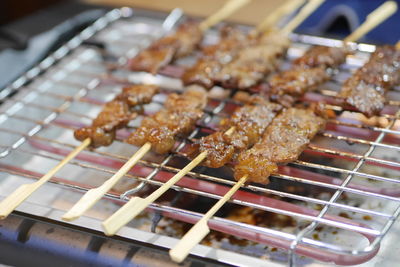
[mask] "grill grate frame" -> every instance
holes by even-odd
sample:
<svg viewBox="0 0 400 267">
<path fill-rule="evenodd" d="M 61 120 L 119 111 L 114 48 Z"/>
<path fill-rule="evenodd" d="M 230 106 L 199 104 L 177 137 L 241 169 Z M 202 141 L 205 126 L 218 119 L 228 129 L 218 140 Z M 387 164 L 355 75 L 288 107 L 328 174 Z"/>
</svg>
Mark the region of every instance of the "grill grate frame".
<svg viewBox="0 0 400 267">
<path fill-rule="evenodd" d="M 309 215 L 275 208 L 233 198 L 232 203 L 311 221 L 304 229 L 295 234 L 290 234 L 280 231 L 227 220 L 216 217 L 210 223 L 223 223 L 239 229 L 243 229 L 288 241 L 290 245 L 289 252 L 289 264 L 295 264 L 296 253 L 302 245 L 324 249 L 333 255 L 346 255 L 355 262 L 365 261 L 376 253 L 380 243 L 400 213 L 399 196 L 400 190 L 369 192 L 373 189 L 352 184 L 355 176 L 387 183 L 399 184 L 398 179 L 369 173 L 361 170 L 367 162 L 390 167 L 395 171 L 399 170 L 400 163 L 393 160 L 382 159 L 373 155 L 377 148 L 398 151 L 400 147 L 382 142 L 389 136 L 396 142 L 400 131 L 392 129 L 398 121 L 400 112 L 393 113 L 393 107 L 390 114 L 385 114 L 378 120 L 384 120 L 382 127 L 337 120 L 329 121 L 339 127 L 348 127 L 371 131 L 378 136 L 370 140 L 327 132 L 322 133 L 320 137 L 357 144 L 369 147 L 364 153 L 355 153 L 311 144 L 306 152 L 316 152 L 328 155 L 351 158 L 357 163 L 352 169 L 347 169 L 299 160 L 290 165 L 337 173 L 345 176 L 340 183 L 329 183 L 283 174 L 274 175 L 275 179 L 300 183 L 306 185 L 322 187 L 334 190 L 332 197 L 328 200 L 321 199 L 254 185 L 247 185 L 246 189 L 256 193 L 273 195 L 324 206 L 317 215 Z M 94 50 L 81 45 L 83 41 L 97 34 L 101 40 L 101 34 L 118 30 L 115 23 L 130 23 L 130 19 L 122 20 L 123 15 L 130 13 L 125 9 L 112 11 L 77 36 L 1 92 L 0 101 L 5 101 L 0 108 L 0 133 L 7 133 L 20 138 L 0 147 L 4 150 L 0 153 L 0 158 L 5 159 L 13 153 L 24 153 L 37 157 L 58 161 L 62 158 L 62 153 L 40 152 L 25 149 L 26 141 L 38 145 L 42 141 L 56 146 L 71 149 L 76 146 L 76 142 L 66 142 L 40 136 L 41 132 L 49 127 L 57 127 L 70 134 L 72 127 L 57 121 L 61 115 L 73 116 L 81 121 L 91 119 L 96 112 L 86 115 L 69 110 L 75 104 L 89 104 L 95 107 L 99 105 L 86 96 L 100 87 L 99 69 L 103 71 L 101 62 L 85 61 L 85 52 Z M 371 243 L 361 248 L 351 250 L 347 248 L 311 239 L 307 236 L 321 224 L 328 225 L 372 236 Z M 163 183 L 153 179 L 160 172 L 175 173 L 179 171 L 178 167 L 169 164 L 172 159 L 181 157 L 176 153 L 169 155 L 157 162 L 142 160 L 138 164 L 154 170 L 146 176 L 126 175 L 141 182 L 137 186 L 120 194 L 113 192 L 106 195 L 108 199 L 128 201 L 130 195 L 139 191 L 147 184 L 159 186 Z M 379 230 L 338 222 L 325 216 L 332 208 L 336 208 L 385 219 Z M 382 212 L 336 202 L 343 192 L 397 203 L 391 212 Z M 65 61 L 89 65 L 97 70 L 92 72 L 72 69 L 72 73 L 83 76 L 90 82 L 84 83 L 68 80 L 58 80 L 49 75 L 55 72 L 66 74 L 69 70 Z M 291 49 L 288 57 L 299 55 L 301 45 L 323 44 L 330 45 L 337 44 L 334 40 L 316 37 L 294 35 L 294 42 L 299 46 Z M 47 80 L 75 88 L 77 92 L 71 95 L 48 92 L 42 87 L 37 87 L 34 81 Z M 208 124 L 217 117 L 228 116 L 224 111 L 225 106 L 236 104 L 227 98 L 223 101 L 212 100 L 216 105 L 208 111 L 203 123 Z M 346 73 L 360 66 L 365 58 L 365 53 L 373 51 L 375 46 L 359 44 L 360 58 L 350 58 L 349 70 L 345 68 L 340 71 Z M 162 212 L 188 216 L 192 218 L 199 218 L 199 213 L 152 203 L 151 208 Z M 187 176 L 222 185 L 231 186 L 235 182 L 220 177 L 192 172 Z M 91 169 L 103 172 L 110 176 L 116 171 L 102 167 L 92 163 L 86 163 L 76 158 L 70 164 L 86 169 Z M 61 179 L 53 179 L 51 183 L 83 192 L 93 187 Z M 22 169 L 13 169 L 0 161 L 0 170 L 5 173 L 37 179 L 41 176 L 26 172 Z M 173 186 L 175 190 L 219 200 L 220 195 L 180 186 Z M 62 104 L 53 108 L 42 104 L 32 103 L 33 94 L 53 98 Z M 1 127 L 4 123 L 11 120 L 23 121 L 33 127 L 24 131 Z M 120 162 L 127 160 L 127 156 L 100 150 L 90 152 L 91 155 L 106 157 Z M 45 118 L 32 118 L 26 115 L 17 114 L 20 110 L 29 108 L 47 111 Z M 141 75 L 139 81 L 148 81 L 156 80 L 163 84 L 169 78 Z M 335 91 L 325 89 L 317 92 L 321 97 L 335 97 Z M 118 74 L 132 81 L 137 82 L 138 76 L 122 71 Z M 114 40 L 110 44 L 121 44 L 126 47 L 130 45 L 129 41 Z M 189 139 L 205 129 L 204 125 L 199 125 Z M 333 83 L 337 85 L 343 81 L 339 73 Z M 333 103 L 330 107 L 336 111 L 341 111 L 341 107 Z M 396 108 L 400 102 L 395 100 L 388 103 Z M 178 153 L 187 140 L 183 140 L 177 148 Z M 166 92 L 177 84 L 168 85 L 163 89 Z M 126 49 L 125 54 L 132 54 L 132 49 Z M 154 102 L 159 106 L 163 102 L 158 100 Z M 358 255 L 365 256 L 362 260 L 358 259 Z M 179 91 L 179 86 L 171 89 Z M 11 99 L 10 95 L 18 91 Z M 83 62 L 75 61 L 78 57 Z M 139 24 L 147 23 L 134 21 Z M 334 181 L 340 180 L 333 177 Z"/>
</svg>

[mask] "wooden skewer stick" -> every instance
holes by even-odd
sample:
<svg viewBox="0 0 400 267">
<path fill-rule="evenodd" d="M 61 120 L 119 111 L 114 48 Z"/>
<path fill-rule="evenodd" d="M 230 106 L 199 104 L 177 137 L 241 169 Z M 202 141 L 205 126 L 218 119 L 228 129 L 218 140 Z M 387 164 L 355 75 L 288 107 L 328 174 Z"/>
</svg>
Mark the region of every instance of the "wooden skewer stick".
<svg viewBox="0 0 400 267">
<path fill-rule="evenodd" d="M 207 152 L 202 152 L 184 168 L 175 175 L 159 188 L 147 197 L 146 198 L 134 197 L 132 199 L 106 220 L 102 224 L 105 234 L 109 236 L 113 235 L 121 228 L 134 218 L 156 200 L 163 194 L 168 190 L 184 176 L 204 160 L 207 156 Z"/>
<path fill-rule="evenodd" d="M 113 235 L 121 228 L 134 218 L 156 200 L 163 194 L 168 190 L 189 172 L 203 161 L 207 156 L 209 152 L 205 151 L 201 153 L 186 166 L 182 169 L 158 189 L 148 196 L 146 198 L 134 197 L 131 199 L 122 207 L 105 221 L 102 224 L 105 234 L 110 236 Z M 225 135 L 231 135 L 235 131 L 235 127 L 230 127 L 225 133 Z"/>
<path fill-rule="evenodd" d="M 147 142 L 109 179 L 100 186 L 94 189 L 87 191 L 84 195 L 68 212 L 63 215 L 62 219 L 67 221 L 71 221 L 76 219 L 89 209 L 110 190 L 130 169 L 151 149 L 151 143 Z"/>
<path fill-rule="evenodd" d="M 286 3 L 275 10 L 272 11 L 272 14 L 268 15 L 262 22 L 258 24 L 255 30 L 257 32 L 263 32 L 272 27 L 276 25 L 281 18 L 289 14 L 290 14 L 300 7 L 300 6 L 304 4 L 305 0 L 287 0 Z"/>
<path fill-rule="evenodd" d="M 63 215 L 62 219 L 67 221 L 71 221 L 77 219 L 85 212 L 89 209 L 99 200 L 133 167 L 151 148 L 151 143 L 148 142 L 142 146 L 112 177 L 105 182 L 99 187 L 88 191 L 84 195 L 68 212 Z M 241 7 L 250 2 L 250 0 L 230 0 L 218 11 L 203 21 L 200 26 L 203 31 L 207 30 L 208 28 L 224 19 L 230 15 Z"/>
<path fill-rule="evenodd" d="M 387 1 L 372 12 L 369 14 L 363 24 L 362 24 L 354 31 L 347 37 L 342 41 L 345 43 L 352 42 L 358 40 L 367 33 L 379 25 L 389 17 L 397 11 L 397 3 L 394 1 Z"/>
<path fill-rule="evenodd" d="M 185 235 L 178 243 L 176 246 L 169 251 L 170 257 L 175 261 L 179 263 L 183 261 L 190 252 L 193 247 L 197 244 L 208 234 L 210 230 L 208 226 L 208 221 L 233 195 L 247 180 L 249 178 L 247 176 L 243 176 L 227 193 L 227 194 L 216 203 Z M 363 28 L 362 33 L 365 34 L 374 28 L 394 13 L 397 7 L 392 4 L 388 5 L 385 3 L 369 15 L 366 22 L 362 24 L 359 28 Z M 355 41 L 362 36 L 358 34 L 356 35 L 347 37 L 348 41 Z M 367 21 L 371 20 L 371 14 L 378 17 L 373 23 Z M 367 22 L 368 27 L 364 26 Z"/>
<path fill-rule="evenodd" d="M 157 199 L 164 193 L 173 185 L 178 182 L 178 181 L 206 158 L 208 153 L 206 151 L 201 153 L 190 163 L 186 167 L 182 169 L 173 177 L 166 183 L 146 198 L 134 197 L 131 199 L 122 207 L 115 213 L 102 223 L 103 229 L 106 235 L 113 235 L 121 228 L 134 218 L 141 212 Z M 236 128 L 232 127 L 225 132 L 226 135 L 231 135 Z M 311 5 L 315 8 L 315 0 L 311 0 L 303 9 Z M 295 20 L 299 21 L 296 15 Z M 304 15 L 301 17 L 304 19 Z M 321 2 L 320 0 L 317 2 Z"/>
<path fill-rule="evenodd" d="M 290 34 L 292 32 L 312 13 L 326 0 L 309 0 L 309 1 L 300 11 L 285 27 L 283 27 L 281 31 L 286 34 Z"/>
<path fill-rule="evenodd" d="M 90 145 L 91 141 L 89 138 L 84 140 L 81 144 L 72 151 L 60 162 L 47 173 L 34 183 L 24 184 L 19 187 L 12 193 L 1 202 L 0 203 L 0 219 L 5 219 L 8 215 L 41 186 L 51 179 L 52 176 L 56 173 L 85 148 Z"/>
<path fill-rule="evenodd" d="M 230 0 L 221 8 L 215 13 L 200 23 L 199 28 L 203 31 L 205 31 L 214 25 L 225 19 L 231 15 L 237 10 L 251 2 L 251 0 Z"/>
<path fill-rule="evenodd" d="M 174 261 L 179 263 L 183 261 L 190 252 L 192 248 L 202 240 L 210 231 L 210 230 L 207 224 L 209 219 L 211 219 L 215 214 L 233 195 L 241 186 L 243 186 L 247 179 L 247 176 L 244 176 L 204 215 L 185 235 L 174 248 L 169 251 L 170 256 Z"/>
</svg>

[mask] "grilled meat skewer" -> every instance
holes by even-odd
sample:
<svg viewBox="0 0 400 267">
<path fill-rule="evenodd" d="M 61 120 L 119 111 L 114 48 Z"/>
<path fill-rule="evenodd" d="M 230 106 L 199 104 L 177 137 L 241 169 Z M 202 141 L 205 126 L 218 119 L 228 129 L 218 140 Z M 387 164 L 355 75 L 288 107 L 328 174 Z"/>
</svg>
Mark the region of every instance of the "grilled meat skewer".
<svg viewBox="0 0 400 267">
<path fill-rule="evenodd" d="M 203 34 L 199 27 L 199 24 L 195 22 L 186 22 L 179 26 L 175 33 L 161 38 L 152 44 L 129 61 L 129 68 L 134 71 L 143 71 L 155 74 L 162 68 L 169 64 L 174 59 L 183 57 L 189 54 L 194 50 L 202 40 Z"/>
<path fill-rule="evenodd" d="M 186 71 L 182 78 L 185 85 L 194 84 L 198 84 L 208 89 L 215 85 L 221 85 L 227 88 L 232 88 L 247 89 L 259 83 L 264 77 L 277 68 L 277 58 L 283 56 L 290 44 L 288 35 L 313 10 L 323 2 L 316 0 L 308 3 L 310 6 L 299 13 L 288 27 L 284 27 L 284 32 L 271 31 L 265 34 L 265 30 L 272 27 L 282 15 L 288 14 L 304 3 L 301 1 L 292 1 L 287 3 L 261 23 L 258 27 L 246 36 L 240 35 L 241 39 L 234 39 L 228 40 L 229 46 L 224 45 L 227 41 L 223 38 L 214 48 L 221 49 L 223 56 L 221 61 L 219 57 L 210 59 L 205 56 L 201 59 L 193 66 Z M 226 48 L 230 48 L 229 52 Z"/>
<path fill-rule="evenodd" d="M 278 59 L 284 55 L 290 44 L 288 36 L 278 32 L 270 32 L 266 34 L 263 33 L 253 38 L 252 42 L 249 42 L 248 46 L 241 50 L 237 56 L 237 58 L 223 67 L 221 71 L 215 76 L 215 83 L 221 85 L 226 88 L 236 88 L 244 90 L 256 85 L 268 74 L 277 69 L 278 63 Z"/>
<path fill-rule="evenodd" d="M 195 126 L 196 121 L 201 118 L 203 114 L 203 110 L 207 103 L 207 95 L 205 90 L 200 88 L 189 89 L 180 95 L 176 94 L 170 94 L 165 102 L 164 108 L 152 115 L 145 117 L 141 123 L 141 126 L 130 135 L 126 141 L 131 144 L 138 146 L 141 146 L 148 142 L 151 143 L 151 146 L 154 151 L 160 154 L 166 153 L 172 150 L 177 138 L 180 136 L 184 136 L 192 131 Z"/>
<path fill-rule="evenodd" d="M 265 129 L 276 115 L 282 108 L 279 104 L 271 103 L 267 101 L 255 105 L 249 104 L 239 108 L 233 113 L 232 117 L 221 122 L 222 129 L 197 141 L 193 146 L 198 152 L 207 152 L 207 157 L 202 163 L 203 165 L 214 168 L 222 167 L 229 162 L 240 152 L 248 148 L 258 141 Z M 229 135 L 226 134 L 226 129 L 234 127 L 234 131 Z"/>
<path fill-rule="evenodd" d="M 327 68 L 336 68 L 345 62 L 346 58 L 350 51 L 346 48 L 335 47 L 319 46 L 314 46 L 309 49 L 300 57 L 293 61 L 293 65 L 308 68 L 322 67 Z"/>
<path fill-rule="evenodd" d="M 208 89 L 213 88 L 216 75 L 220 72 L 224 64 L 227 64 L 235 58 L 239 52 L 249 41 L 248 36 L 241 30 L 234 27 L 227 26 L 222 28 L 220 36 L 221 36 L 221 41 L 216 44 L 207 46 L 202 49 L 202 56 L 193 66 L 186 69 L 182 77 L 184 85 L 198 84 Z"/>
<path fill-rule="evenodd" d="M 315 114 L 313 110 L 309 109 L 289 108 L 276 117 L 268 127 L 264 133 L 262 139 L 250 149 L 243 152 L 238 156 L 238 162 L 234 169 L 235 173 L 235 179 L 239 180 L 243 177 L 247 177 L 248 181 L 260 183 L 268 183 L 270 174 L 277 171 L 278 164 L 284 164 L 296 160 L 311 140 L 325 125 L 325 120 Z"/>
<path fill-rule="evenodd" d="M 392 46 L 383 46 L 378 48 L 371 56 L 368 62 L 354 73 L 352 77 L 345 81 L 339 96 L 345 99 L 348 104 L 355 107 L 359 111 L 370 117 L 378 114 L 383 108 L 386 100 L 385 97 L 386 92 L 400 83 L 400 51 Z"/>
<path fill-rule="evenodd" d="M 300 96 L 309 91 L 312 91 L 322 84 L 331 79 L 332 75 L 332 71 L 327 71 L 327 69 L 335 69 L 345 62 L 347 56 L 350 52 L 348 48 L 314 46 L 308 50 L 305 54 L 293 62 L 294 66 L 288 70 L 275 75 L 271 78 L 269 83 L 271 90 L 271 94 L 280 96 L 288 94 L 296 96 Z"/>
<path fill-rule="evenodd" d="M 271 88 L 271 94 L 281 96 L 287 95 L 296 96 L 302 96 L 307 92 L 316 90 L 320 85 L 326 82 L 330 79 L 330 75 L 326 71 L 324 68 L 318 67 L 313 68 L 294 68 L 283 72 L 279 74 L 272 77 L 269 83 Z"/>
<path fill-rule="evenodd" d="M 125 127 L 129 122 L 137 116 L 140 111 L 141 106 L 151 102 L 153 96 L 158 93 L 158 87 L 153 85 L 135 85 L 133 86 L 123 88 L 122 92 L 111 101 L 105 104 L 103 109 L 93 121 L 91 126 L 85 127 L 75 130 L 74 135 L 76 139 L 82 141 L 88 138 L 92 139 L 90 145 L 93 147 L 107 146 L 111 144 L 115 138 L 116 130 Z"/>
<path fill-rule="evenodd" d="M 186 56 L 194 51 L 203 39 L 203 33 L 212 26 L 223 20 L 242 7 L 250 2 L 249 0 L 229 0 L 216 12 L 200 23 L 192 21 L 190 21 L 180 25 L 174 33 L 159 39 L 152 44 L 146 49 L 142 51 L 135 57 L 130 60 L 129 65 L 130 69 L 136 71 L 146 71 L 155 74 L 162 68 L 176 59 Z"/>
</svg>

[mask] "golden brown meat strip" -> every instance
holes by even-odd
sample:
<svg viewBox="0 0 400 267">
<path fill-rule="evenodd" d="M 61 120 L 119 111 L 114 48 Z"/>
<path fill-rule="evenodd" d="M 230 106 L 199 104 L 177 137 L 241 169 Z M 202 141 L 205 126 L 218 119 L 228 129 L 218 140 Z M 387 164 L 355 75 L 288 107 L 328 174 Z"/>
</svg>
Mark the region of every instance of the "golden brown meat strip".
<svg viewBox="0 0 400 267">
<path fill-rule="evenodd" d="M 222 69 L 222 64 L 218 60 L 210 58 L 210 59 L 204 58 L 206 59 L 200 59 L 191 67 L 185 70 L 184 75 L 183 73 L 182 80 L 184 85 L 188 85 L 197 84 L 207 89 L 211 89 L 214 85 L 214 81 L 216 76 Z"/>
<path fill-rule="evenodd" d="M 217 75 L 215 79 L 216 83 L 228 88 L 236 88 L 244 90 L 256 85 L 267 75 L 277 68 L 278 62 L 278 58 L 284 55 L 290 44 L 289 38 L 285 35 L 275 32 L 262 35 L 256 38 L 252 44 L 240 51 L 236 59 L 224 66 L 220 72 Z"/>
<path fill-rule="evenodd" d="M 103 109 L 93 121 L 92 126 L 95 127 L 102 127 L 106 131 L 110 131 L 116 128 L 120 128 L 124 126 L 134 117 L 136 117 L 136 113 L 131 111 L 129 105 L 125 101 L 119 100 L 114 100 L 105 104 Z"/>
<path fill-rule="evenodd" d="M 212 88 L 214 85 L 214 81 L 216 76 L 222 68 L 224 64 L 231 62 L 237 55 L 241 49 L 245 46 L 248 41 L 247 35 L 241 30 L 231 27 L 224 27 L 221 32 L 221 38 L 220 42 L 214 45 L 207 46 L 203 48 L 201 58 L 191 67 L 187 68 L 182 78 L 182 80 L 185 85 L 196 84 L 203 86 L 208 89 Z"/>
<path fill-rule="evenodd" d="M 239 179 L 247 175 L 250 182 L 264 183 L 268 183 L 270 174 L 276 172 L 279 164 L 284 164 L 296 160 L 318 131 L 324 128 L 325 120 L 315 114 L 313 110 L 307 109 L 289 108 L 276 117 L 266 130 L 263 135 L 262 139 L 250 149 L 241 153 L 238 158 L 238 162 L 234 169 L 235 173 L 235 179 Z"/>
<path fill-rule="evenodd" d="M 150 103 L 154 95 L 158 93 L 159 92 L 159 88 L 157 86 L 153 85 L 133 85 L 135 86 L 130 86 L 124 87 L 122 91 L 116 98 L 117 99 L 124 101 L 131 107 Z"/>
<path fill-rule="evenodd" d="M 162 68 L 166 66 L 174 60 L 185 56 L 191 53 L 198 46 L 202 39 L 203 34 L 199 27 L 198 23 L 192 22 L 188 22 L 179 26 L 175 33 L 159 39 L 152 44 L 147 48 L 140 52 L 133 58 L 129 60 L 129 66 L 132 71 L 143 71 L 155 74 Z"/>
<path fill-rule="evenodd" d="M 336 47 L 318 46 L 313 46 L 312 48 L 308 49 L 304 55 L 294 61 L 294 65 L 305 67 L 310 67 L 312 68 L 317 67 L 332 68 L 336 68 L 345 62 L 347 56 L 351 51 L 347 48 Z"/>
<path fill-rule="evenodd" d="M 318 67 L 313 68 L 297 68 L 291 69 L 287 71 L 282 72 L 272 77 L 269 83 L 271 88 L 271 93 L 275 95 L 283 95 L 287 94 L 297 96 L 301 96 L 307 92 L 312 91 L 316 89 L 322 84 L 329 80 L 330 78 L 325 69 Z"/>
<path fill-rule="evenodd" d="M 207 93 L 201 88 L 193 88 L 186 90 L 182 95 L 174 94 L 170 94 L 167 99 L 164 105 L 166 109 L 173 110 L 191 110 L 204 109 L 207 104 Z"/>
<path fill-rule="evenodd" d="M 203 165 L 214 168 L 222 167 L 233 159 L 235 155 L 254 144 L 262 135 L 266 128 L 282 107 L 279 105 L 265 101 L 256 105 L 246 105 L 237 109 L 234 113 L 231 118 L 225 120 L 221 123 L 223 129 L 201 139 L 195 144 L 200 152 L 207 151 L 208 154 L 206 159 L 203 163 Z M 236 128 L 230 136 L 226 135 L 225 131 L 233 126 Z"/>
<path fill-rule="evenodd" d="M 148 72 L 153 74 L 157 74 L 160 69 L 168 65 L 172 60 L 177 49 L 173 47 L 166 47 L 158 49 L 149 48 L 140 52 L 137 56 L 129 60 L 129 66 L 132 71 L 141 71 Z"/>
<path fill-rule="evenodd" d="M 341 64 L 345 63 L 346 57 L 351 51 L 346 47 L 344 48 L 335 47 L 315 46 L 309 49 L 305 54 L 293 62 L 294 66 L 290 69 L 277 74 L 272 77 L 269 83 L 271 88 L 271 94 L 281 96 L 287 95 L 300 96 L 310 91 L 314 90 L 327 81 L 331 79 L 331 72 L 327 72 L 327 68 L 338 68 Z"/>
<path fill-rule="evenodd" d="M 158 87 L 153 85 L 135 85 L 133 86 L 125 87 L 120 94 L 115 97 L 115 99 L 105 104 L 102 110 L 93 121 L 91 126 L 81 128 L 76 130 L 74 133 L 75 139 L 82 141 L 87 138 L 91 138 L 91 147 L 107 146 L 111 144 L 115 137 L 115 132 L 116 130 L 126 126 L 129 122 L 137 116 L 139 107 L 144 104 L 150 103 L 152 98 L 158 91 Z"/>
<path fill-rule="evenodd" d="M 91 141 L 90 146 L 95 148 L 103 146 L 107 146 L 111 145 L 114 140 L 116 135 L 116 131 L 115 130 L 107 131 L 100 127 L 83 127 L 74 131 L 74 136 L 77 140 L 82 141 L 83 141 L 89 137 Z"/>
<path fill-rule="evenodd" d="M 220 41 L 216 44 L 206 46 L 202 48 L 202 56 L 207 59 L 215 59 L 222 64 L 230 62 L 240 48 L 245 46 L 249 39 L 249 35 L 242 30 L 236 27 L 228 26 L 224 26 L 226 27 L 222 27 L 220 34 Z"/>
<path fill-rule="evenodd" d="M 126 141 L 131 144 L 138 146 L 143 146 L 146 142 L 150 142 L 153 150 L 157 153 L 162 154 L 167 153 L 172 150 L 178 137 L 187 135 L 194 129 L 196 121 L 202 117 L 203 113 L 202 109 L 206 106 L 207 100 L 207 95 L 205 89 L 189 89 L 180 95 L 174 94 L 169 95 L 164 105 L 164 108 L 152 115 L 144 118 L 140 127 L 131 134 Z"/>
<path fill-rule="evenodd" d="M 400 84 L 400 52 L 394 46 L 384 46 L 378 48 L 371 56 L 368 62 L 362 67 L 356 71 L 352 77 L 345 81 L 339 96 L 345 99 L 348 104 L 354 107 L 359 111 L 370 117 L 374 115 L 378 115 L 385 105 L 385 95 L 387 91 Z"/>
</svg>

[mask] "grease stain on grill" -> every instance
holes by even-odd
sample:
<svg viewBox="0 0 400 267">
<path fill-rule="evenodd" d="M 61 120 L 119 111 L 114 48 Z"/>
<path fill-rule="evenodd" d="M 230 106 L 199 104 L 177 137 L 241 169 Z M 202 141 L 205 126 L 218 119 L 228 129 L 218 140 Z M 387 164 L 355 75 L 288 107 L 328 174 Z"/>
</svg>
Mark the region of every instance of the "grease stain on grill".
<svg viewBox="0 0 400 267">
<path fill-rule="evenodd" d="M 364 215 L 363 218 L 363 219 L 368 221 L 372 220 L 372 217 L 368 215 Z"/>
<path fill-rule="evenodd" d="M 255 209 L 248 207 L 240 207 L 236 206 L 226 218 L 235 221 L 246 223 L 253 225 L 257 225 L 263 227 L 284 228 L 289 227 L 293 227 L 297 226 L 296 221 L 291 217 L 284 215 L 273 213 Z"/>
<path fill-rule="evenodd" d="M 255 243 L 253 242 L 245 239 L 241 239 L 234 236 L 225 234 L 220 232 L 215 231 L 211 231 L 210 233 L 202 242 L 203 245 L 207 245 L 209 246 L 213 245 L 214 240 L 215 241 L 222 242 L 223 240 L 227 240 L 231 245 L 236 245 L 241 247 L 245 247 Z"/>
<path fill-rule="evenodd" d="M 217 216 L 234 221 L 255 225 L 262 227 L 268 227 L 278 229 L 289 228 L 293 228 L 297 226 L 297 222 L 291 217 L 287 216 L 241 206 L 233 204 L 227 204 L 218 212 Z M 258 243 L 244 239 L 238 238 L 234 236 L 211 230 L 201 244 L 211 246 L 216 246 L 215 242 L 220 242 L 217 246 L 221 246 L 222 243 L 226 242 L 234 246 L 238 246 L 243 248 L 249 246 L 255 245 Z M 158 229 L 170 236 L 178 235 L 178 237 L 182 237 L 192 226 L 192 224 L 185 223 L 176 221 L 165 217 L 166 225 L 158 226 Z M 186 208 L 198 212 L 205 212 L 216 202 L 210 199 L 199 197 L 195 202 L 195 204 Z M 172 228 L 174 233 L 170 233 L 169 227 Z"/>
<path fill-rule="evenodd" d="M 351 218 L 348 214 L 344 212 L 340 212 L 338 215 L 341 217 L 349 219 L 351 219 Z"/>
<path fill-rule="evenodd" d="M 18 228 L 18 232 L 17 241 L 22 242 L 20 243 L 25 243 L 29 240 L 30 236 L 29 232 L 31 230 L 35 223 L 34 221 L 26 219 L 25 221 L 24 219 Z"/>
<path fill-rule="evenodd" d="M 342 192 L 342 193 L 339 198 L 340 200 L 345 201 L 349 200 L 349 197 L 347 193 L 346 192 Z"/>
<path fill-rule="evenodd" d="M 287 216 L 241 206 L 231 203 L 227 203 L 216 216 L 235 221 L 236 221 L 291 233 L 294 231 L 303 229 L 308 224 L 296 220 Z M 201 243 L 201 244 L 217 248 L 228 249 L 232 249 L 238 253 L 244 252 L 256 255 L 262 257 L 273 258 L 273 253 L 277 253 L 278 249 L 266 246 L 260 247 L 260 244 L 247 240 L 239 238 L 212 230 Z M 181 237 L 192 227 L 192 224 L 178 222 L 172 219 L 164 218 L 167 226 L 159 226 L 158 228 L 162 234 L 166 234 L 170 236 Z M 327 238 L 332 240 L 335 235 L 335 240 L 339 242 L 343 242 L 342 232 L 325 226 L 318 226 L 310 237 L 315 240 L 323 241 Z M 202 197 L 193 197 L 189 204 L 186 202 L 181 202 L 178 206 L 182 207 L 182 204 L 186 204 L 186 209 L 204 213 L 215 203 L 215 200 Z M 265 194 L 269 197 L 311 207 L 317 210 L 321 210 L 324 205 L 316 204 L 309 206 L 309 203 L 304 203 L 291 199 Z M 332 192 L 318 192 L 310 190 L 318 199 L 327 200 L 332 197 Z M 349 195 L 344 193 L 340 196 L 339 201 L 345 203 L 352 200 L 354 205 L 358 205 L 356 200 Z M 297 192 L 296 187 L 289 183 L 285 183 L 281 186 L 281 190 Z M 352 219 L 347 212 L 341 212 L 337 215 L 345 218 Z M 191 194 L 183 194 L 181 199 L 185 199 Z M 172 227 L 175 230 L 171 231 L 167 229 Z M 330 232 L 331 238 L 327 237 Z M 259 252 L 250 251 L 254 250 Z"/>
<path fill-rule="evenodd" d="M 135 246 L 131 246 L 124 259 L 124 263 L 128 265 L 128 264 L 136 253 L 140 250 L 140 247 Z"/>
<path fill-rule="evenodd" d="M 355 144 L 355 142 L 348 140 L 344 141 L 350 146 L 351 146 Z"/>
<path fill-rule="evenodd" d="M 312 237 L 313 237 L 314 241 L 315 240 L 321 241 L 321 240 L 318 233 L 314 233 Z"/>
<path fill-rule="evenodd" d="M 86 249 L 86 250 L 98 253 L 103 245 L 106 241 L 106 239 L 100 237 L 94 236 L 93 236 L 90 241 Z"/>
<path fill-rule="evenodd" d="M 323 205 L 319 204 L 315 204 L 317 205 L 314 205 L 313 209 L 319 211 L 321 211 L 323 209 Z"/>
</svg>

